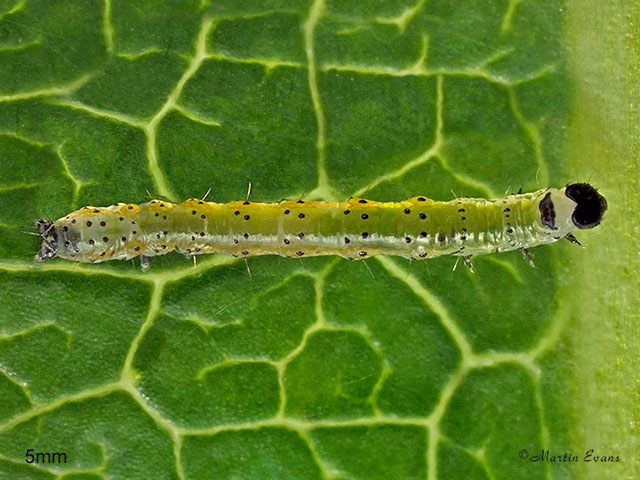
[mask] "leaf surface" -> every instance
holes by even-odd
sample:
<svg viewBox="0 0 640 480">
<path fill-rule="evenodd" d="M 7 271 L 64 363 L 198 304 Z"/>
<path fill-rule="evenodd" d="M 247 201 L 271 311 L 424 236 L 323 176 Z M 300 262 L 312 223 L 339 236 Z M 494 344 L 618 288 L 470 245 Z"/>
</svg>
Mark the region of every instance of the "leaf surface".
<svg viewBox="0 0 640 480">
<path fill-rule="evenodd" d="M 249 275 L 244 262 L 221 256 L 201 257 L 196 267 L 175 254 L 157 259 L 149 273 L 128 261 L 83 266 L 60 260 L 32 266 L 39 239 L 27 235 L 35 218 L 58 218 L 82 206 L 148 201 L 148 194 L 177 201 L 210 193 L 209 200 L 223 202 L 244 198 L 250 182 L 252 200 L 309 199 L 339 200 L 358 195 L 384 202 L 421 194 L 440 200 L 466 196 L 492 198 L 578 180 L 568 158 L 575 158 L 577 133 L 571 128 L 572 102 L 587 105 L 575 86 L 575 60 L 589 57 L 570 48 L 580 36 L 575 12 L 559 1 L 350 1 L 58 2 L 23 0 L 0 2 L 0 438 L 0 475 L 15 478 L 427 478 L 584 478 L 585 463 L 530 462 L 541 451 L 623 455 L 611 444 L 585 443 L 588 411 L 581 402 L 593 379 L 572 372 L 586 355 L 573 329 L 576 311 L 594 321 L 585 310 L 588 286 L 574 295 L 566 287 L 595 248 L 586 253 L 561 244 L 534 249 L 535 270 L 513 252 L 476 259 L 474 275 L 448 257 L 413 263 L 389 256 L 356 263 L 332 257 L 298 260 L 275 257 L 251 258 Z M 26 450 L 67 453 L 65 464 L 24 462 Z M 595 465 L 590 474 L 621 478 L 632 465 L 627 457 L 620 465 Z M 611 211 L 612 224 L 623 230 L 622 214 Z M 586 232 L 590 245 L 598 245 L 599 233 Z"/>
</svg>

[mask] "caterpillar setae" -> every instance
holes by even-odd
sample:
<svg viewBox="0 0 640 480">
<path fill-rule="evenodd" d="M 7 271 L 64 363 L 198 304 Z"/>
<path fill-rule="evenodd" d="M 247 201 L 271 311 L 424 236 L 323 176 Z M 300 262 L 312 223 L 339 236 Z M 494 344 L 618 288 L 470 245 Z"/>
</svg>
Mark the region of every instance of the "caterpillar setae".
<svg viewBox="0 0 640 480">
<path fill-rule="evenodd" d="M 380 202 L 356 198 L 341 202 L 311 201 L 284 201 L 276 203 L 257 203 L 246 201 L 215 203 L 193 198 L 178 204 L 157 200 L 139 205 L 120 203 L 106 207 L 86 206 L 55 221 L 37 220 L 36 225 L 42 237 L 42 246 L 34 260 L 41 262 L 57 257 L 82 262 L 100 262 L 115 259 L 126 260 L 140 255 L 143 269 L 148 268 L 151 257 L 177 251 L 188 257 L 209 253 L 224 253 L 239 257 L 270 254 L 292 257 L 338 255 L 351 259 L 363 259 L 375 255 L 397 255 L 414 259 L 422 259 L 445 255 L 461 256 L 469 268 L 471 256 L 520 249 L 531 264 L 526 248 L 555 242 L 563 237 L 579 245 L 572 232 L 598 226 L 607 207 L 606 200 L 590 184 L 576 183 L 560 189 L 548 188 L 525 194 L 519 193 L 495 200 L 461 198 L 445 202 L 418 196 L 402 202 Z"/>
</svg>

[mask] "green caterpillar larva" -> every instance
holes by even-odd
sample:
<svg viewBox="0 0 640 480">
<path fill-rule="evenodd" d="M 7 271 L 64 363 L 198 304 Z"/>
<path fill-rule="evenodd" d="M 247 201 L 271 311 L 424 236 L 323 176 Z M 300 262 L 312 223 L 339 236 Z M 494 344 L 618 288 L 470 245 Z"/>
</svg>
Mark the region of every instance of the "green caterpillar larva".
<svg viewBox="0 0 640 480">
<path fill-rule="evenodd" d="M 39 262 L 58 257 L 80 262 L 100 262 L 114 259 L 125 260 L 141 255 L 143 268 L 148 267 L 150 257 L 176 251 L 188 256 L 210 253 L 224 253 L 239 257 L 274 254 L 290 257 L 337 255 L 352 259 L 361 259 L 376 255 L 397 255 L 415 259 L 422 259 L 445 255 L 462 256 L 469 267 L 470 256 L 520 249 L 527 258 L 526 248 L 552 243 L 564 237 L 577 244 L 573 231 L 592 228 L 599 224 L 607 207 L 605 199 L 591 185 L 577 183 L 560 189 L 548 188 L 531 193 L 511 195 L 497 200 L 462 198 L 442 203 L 419 195 L 403 202 L 378 202 L 354 197 L 346 202 L 302 201 L 284 201 L 277 203 L 260 203 L 238 201 L 222 204 L 193 199 L 177 204 L 155 200 L 140 205 L 119 203 L 108 207 L 85 207 L 54 221 L 37 220 L 36 224 L 43 239 L 42 247 L 34 259 Z"/>
</svg>

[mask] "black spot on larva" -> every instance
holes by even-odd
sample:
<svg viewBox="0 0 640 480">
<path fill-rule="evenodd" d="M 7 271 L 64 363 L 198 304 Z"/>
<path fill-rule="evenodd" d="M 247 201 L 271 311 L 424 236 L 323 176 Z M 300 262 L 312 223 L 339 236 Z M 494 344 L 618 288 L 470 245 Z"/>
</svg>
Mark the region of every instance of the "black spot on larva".
<svg viewBox="0 0 640 480">
<path fill-rule="evenodd" d="M 157 233 L 156 236 L 158 239 L 162 237 L 161 236 L 160 233 Z"/>
<path fill-rule="evenodd" d="M 76 219 L 72 219 L 71 222 L 73 224 L 77 223 L 76 222 Z"/>
<path fill-rule="evenodd" d="M 514 233 L 514 229 L 512 228 L 508 228 L 507 231 L 507 233 Z"/>
<path fill-rule="evenodd" d="M 290 242 L 289 240 L 285 238 L 283 241 L 287 246 L 288 244 L 289 246 Z"/>
<path fill-rule="evenodd" d="M 122 236 L 124 237 L 121 237 L 121 241 L 124 242 L 126 242 L 126 237 Z"/>
<path fill-rule="evenodd" d="M 346 245 L 347 244 L 350 243 L 350 239 L 348 237 L 344 237 L 344 241 Z"/>
<path fill-rule="evenodd" d="M 104 227 L 106 226 L 106 222 L 105 221 L 101 221 L 100 224 L 100 226 Z"/>
<path fill-rule="evenodd" d="M 166 249 L 167 247 L 167 246 L 163 244 L 162 246 L 161 244 L 161 248 L 163 249 Z"/>
<path fill-rule="evenodd" d="M 419 216 L 419 218 L 424 220 L 425 219 L 427 218 L 427 215 L 423 213 L 420 213 Z"/>
<path fill-rule="evenodd" d="M 163 233 L 165 236 L 168 235 L 168 231 L 163 231 Z"/>
<path fill-rule="evenodd" d="M 510 208 L 506 208 L 502 211 L 505 212 L 509 212 L 512 210 Z"/>
<path fill-rule="evenodd" d="M 427 235 L 427 233 L 423 231 L 424 232 L 422 232 L 418 235 L 422 238 L 425 238 Z"/>
<path fill-rule="evenodd" d="M 246 240 L 247 239 L 249 238 L 249 234 L 248 233 L 244 233 L 243 236 Z"/>
<path fill-rule="evenodd" d="M 462 230 L 461 228 L 462 232 L 465 232 L 466 234 L 467 230 L 466 228 L 462 228 Z"/>
<path fill-rule="evenodd" d="M 244 255 L 248 255 L 249 253 L 249 251 L 245 250 L 244 249 L 241 253 Z"/>
<path fill-rule="evenodd" d="M 299 251 L 295 253 L 299 256 L 303 256 L 304 254 L 304 252 L 303 251 Z"/>
<path fill-rule="evenodd" d="M 303 219 L 301 218 L 305 218 L 305 214 L 304 213 L 300 213 L 298 216 L 298 218 Z"/>
<path fill-rule="evenodd" d="M 458 212 L 463 213 L 465 212 L 465 209 L 464 208 L 460 208 L 459 207 Z"/>
<path fill-rule="evenodd" d="M 168 218 L 167 215 L 163 215 L 162 219 L 163 218 L 165 220 Z"/>
<path fill-rule="evenodd" d="M 157 202 L 154 200 L 153 200 L 149 203 L 154 204 Z"/>
<path fill-rule="evenodd" d="M 446 241 L 446 236 L 444 234 L 440 233 L 439 235 L 438 233 L 438 241 L 441 242 L 441 243 Z"/>
<path fill-rule="evenodd" d="M 65 232 L 69 231 L 68 230 L 68 227 L 67 226 L 63 226 L 62 230 Z"/>
<path fill-rule="evenodd" d="M 238 244 L 239 242 L 239 240 L 234 238 L 233 241 L 234 244 Z"/>
<path fill-rule="evenodd" d="M 102 240 L 104 241 L 102 242 L 106 242 L 104 243 L 108 242 L 108 237 L 104 236 Z"/>
<path fill-rule="evenodd" d="M 362 214 L 361 217 L 364 220 L 368 219 L 370 217 L 366 214 Z"/>
<path fill-rule="evenodd" d="M 65 241 L 64 244 L 65 247 L 69 247 L 70 246 L 70 242 L 69 241 Z"/>
<path fill-rule="evenodd" d="M 135 235 L 137 234 L 137 231 L 134 230 L 133 232 L 132 230 L 132 234 Z"/>
<path fill-rule="evenodd" d="M 94 208 L 93 213 L 100 213 L 100 210 L 96 209 L 95 210 Z"/>
<path fill-rule="evenodd" d="M 201 200 L 199 201 L 198 202 L 199 205 L 203 205 L 205 203 Z"/>
<path fill-rule="evenodd" d="M 195 249 L 196 252 L 200 252 L 201 251 L 201 247 L 200 249 L 199 247 Z"/>
<path fill-rule="evenodd" d="M 405 237 L 405 240 L 407 244 L 411 243 L 411 241 L 412 241 L 410 237 Z"/>
<path fill-rule="evenodd" d="M 195 241 L 195 236 L 192 235 L 191 238 L 192 241 Z"/>
<path fill-rule="evenodd" d="M 243 205 L 250 205 L 250 202 L 249 201 L 245 201 L 244 200 Z"/>
<path fill-rule="evenodd" d="M 131 223 L 133 225 L 137 224 L 136 223 L 136 222 L 132 220 Z"/>
<path fill-rule="evenodd" d="M 344 211 L 345 216 L 346 215 L 349 215 L 351 213 L 350 210 L 349 211 L 348 209 Z"/>
<path fill-rule="evenodd" d="M 192 215 L 196 215 L 197 211 L 196 210 L 192 210 Z"/>
<path fill-rule="evenodd" d="M 202 214 L 200 217 L 203 219 L 207 218 L 206 217 L 206 215 Z"/>
<path fill-rule="evenodd" d="M 426 201 L 426 198 L 424 197 L 419 197 L 418 196 L 417 201 L 422 202 Z"/>
<path fill-rule="evenodd" d="M 136 251 L 140 251 L 140 246 L 137 246 L 133 249 Z"/>
<path fill-rule="evenodd" d="M 467 217 L 465 216 L 461 216 L 460 219 L 462 221 L 466 221 L 467 219 Z"/>
<path fill-rule="evenodd" d="M 162 203 L 158 206 L 163 207 L 164 207 L 166 206 Z"/>
<path fill-rule="evenodd" d="M 155 253 L 159 253 L 159 249 L 154 249 L 154 251 Z"/>
<path fill-rule="evenodd" d="M 250 219 L 250 215 L 244 215 L 244 220 L 248 220 Z"/>
<path fill-rule="evenodd" d="M 298 233 L 298 236 L 300 239 L 304 238 L 304 234 L 305 235 L 303 232 L 299 232 L 301 233 Z"/>
<path fill-rule="evenodd" d="M 92 239 L 91 238 L 88 242 L 90 245 L 94 245 L 95 243 L 96 242 Z"/>
<path fill-rule="evenodd" d="M 365 204 L 367 203 L 367 200 L 363 199 L 360 199 L 358 202 L 358 203 Z"/>
<path fill-rule="evenodd" d="M 359 254 L 362 258 L 363 257 L 367 256 L 367 252 L 365 251 L 360 251 Z"/>
<path fill-rule="evenodd" d="M 408 208 L 405 208 L 404 211 L 405 214 L 410 214 L 411 212 L 412 211 Z"/>
<path fill-rule="evenodd" d="M 427 256 L 427 253 L 425 252 L 420 252 L 419 255 L 419 257 L 424 258 L 428 257 Z"/>
<path fill-rule="evenodd" d="M 204 237 L 205 236 L 205 232 L 201 232 L 198 234 L 202 237 Z"/>
<path fill-rule="evenodd" d="M 159 217 L 160 215 L 157 211 L 155 214 L 155 217 Z"/>
<path fill-rule="evenodd" d="M 124 217 L 119 217 L 119 221 L 124 221 Z"/>
<path fill-rule="evenodd" d="M 101 256 L 105 256 L 106 255 L 106 251 L 104 251 L 99 255 Z"/>
<path fill-rule="evenodd" d="M 299 199 L 296 203 L 300 204 L 304 204 L 304 201 L 300 200 Z"/>
<path fill-rule="evenodd" d="M 128 208 L 129 210 L 133 210 L 135 208 L 131 205 L 129 205 Z"/>
<path fill-rule="evenodd" d="M 240 211 L 236 210 L 235 212 L 234 210 L 234 215 L 237 216 L 240 214 Z"/>
<path fill-rule="evenodd" d="M 557 230 L 558 228 L 555 224 L 555 220 L 556 216 L 555 209 L 553 202 L 551 198 L 551 194 L 549 191 L 540 203 L 539 208 L 541 219 L 542 224 L 548 227 L 553 230 Z"/>
<path fill-rule="evenodd" d="M 463 241 L 465 241 L 467 239 L 466 235 L 461 235 L 460 239 Z"/>
<path fill-rule="evenodd" d="M 189 247 L 186 251 L 187 253 L 191 253 L 192 251 Z"/>
<path fill-rule="evenodd" d="M 363 236 L 361 237 L 365 239 L 368 238 L 369 234 L 368 232 L 363 232 L 361 235 Z"/>
<path fill-rule="evenodd" d="M 285 209 L 283 213 L 286 215 L 289 215 L 290 214 L 290 210 L 289 209 Z"/>
<path fill-rule="evenodd" d="M 91 227 L 92 226 L 92 222 L 91 221 L 87 221 L 86 223 L 87 227 Z"/>
</svg>

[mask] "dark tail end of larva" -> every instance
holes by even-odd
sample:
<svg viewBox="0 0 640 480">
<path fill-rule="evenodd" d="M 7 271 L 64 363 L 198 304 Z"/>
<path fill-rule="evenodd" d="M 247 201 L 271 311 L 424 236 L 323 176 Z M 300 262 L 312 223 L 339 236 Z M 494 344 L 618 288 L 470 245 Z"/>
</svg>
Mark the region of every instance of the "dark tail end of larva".
<svg viewBox="0 0 640 480">
<path fill-rule="evenodd" d="M 53 222 L 49 220 L 37 219 L 35 225 L 39 232 L 39 234 L 42 238 L 42 244 L 40 249 L 34 258 L 34 261 L 41 263 L 57 256 L 58 246 L 58 241 L 57 234 Z"/>
</svg>

